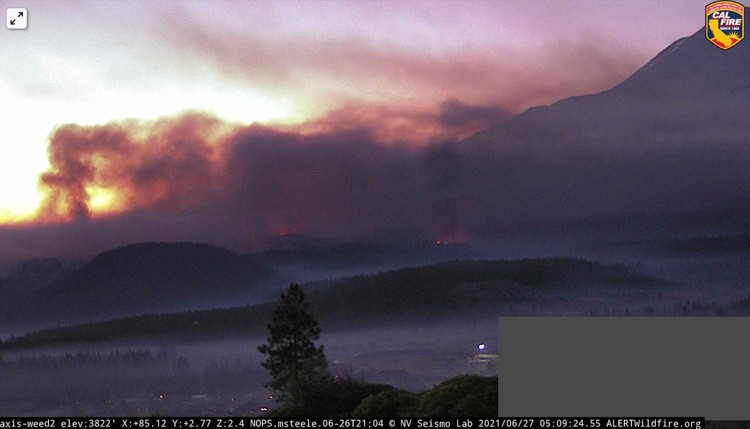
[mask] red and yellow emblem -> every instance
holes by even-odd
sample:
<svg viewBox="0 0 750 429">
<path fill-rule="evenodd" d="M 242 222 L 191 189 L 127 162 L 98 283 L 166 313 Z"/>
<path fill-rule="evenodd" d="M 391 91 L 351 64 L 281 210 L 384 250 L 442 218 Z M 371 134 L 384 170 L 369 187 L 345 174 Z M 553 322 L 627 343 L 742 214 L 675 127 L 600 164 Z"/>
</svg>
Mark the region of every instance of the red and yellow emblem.
<svg viewBox="0 0 750 429">
<path fill-rule="evenodd" d="M 744 21 L 745 9 L 742 4 L 732 1 L 717 1 L 707 5 L 705 10 L 706 14 L 706 38 L 716 46 L 722 49 L 727 50 L 739 43 L 744 37 Z"/>
</svg>

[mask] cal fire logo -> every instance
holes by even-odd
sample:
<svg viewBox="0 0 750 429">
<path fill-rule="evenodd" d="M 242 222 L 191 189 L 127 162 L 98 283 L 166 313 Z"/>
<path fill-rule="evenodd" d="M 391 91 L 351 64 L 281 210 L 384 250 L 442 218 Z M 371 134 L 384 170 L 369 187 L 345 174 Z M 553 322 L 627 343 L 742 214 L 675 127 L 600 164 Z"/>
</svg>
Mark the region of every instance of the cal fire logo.
<svg viewBox="0 0 750 429">
<path fill-rule="evenodd" d="M 726 50 L 734 46 L 744 38 L 744 5 L 733 1 L 717 1 L 706 5 L 706 38 L 720 48 Z"/>
</svg>

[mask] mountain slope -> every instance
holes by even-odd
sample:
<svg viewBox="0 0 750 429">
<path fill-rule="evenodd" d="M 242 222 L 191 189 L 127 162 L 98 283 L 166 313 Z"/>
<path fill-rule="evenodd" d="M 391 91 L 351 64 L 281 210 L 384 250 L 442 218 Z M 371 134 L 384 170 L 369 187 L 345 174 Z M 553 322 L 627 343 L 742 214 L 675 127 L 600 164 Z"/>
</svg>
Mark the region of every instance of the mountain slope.
<svg viewBox="0 0 750 429">
<path fill-rule="evenodd" d="M 532 108 L 504 124 L 481 134 L 485 137 L 502 136 L 521 138 L 525 140 L 534 139 L 539 143 L 549 143 L 549 138 L 559 142 L 567 139 L 569 144 L 608 144 L 614 147 L 641 148 L 644 140 L 652 144 L 666 145 L 702 142 L 709 138 L 715 142 L 746 140 L 750 124 L 746 114 L 750 108 L 750 81 L 746 78 L 750 65 L 750 44 L 741 43 L 728 51 L 718 49 L 706 40 L 702 29 L 693 35 L 676 41 L 630 77 L 616 87 L 598 94 L 568 98 L 549 106 Z"/>
<path fill-rule="evenodd" d="M 504 123 L 494 126 L 444 150 L 461 170 L 452 175 L 465 181 L 454 186 L 463 192 L 461 202 L 466 218 L 456 220 L 461 225 L 484 225 L 487 230 L 500 223 L 580 217 L 637 214 L 670 214 L 750 205 L 750 176 L 746 173 L 750 160 L 750 92 L 750 43 L 742 42 L 728 51 L 718 49 L 705 39 L 702 31 L 677 41 L 622 83 L 603 93 L 565 99 L 552 105 L 532 108 Z"/>
<path fill-rule="evenodd" d="M 231 251 L 203 244 L 181 243 L 145 243 L 127 246 L 102 253 L 81 268 L 49 286 L 38 290 L 13 302 L 3 313 L 6 320 L 32 320 L 42 317 L 47 320 L 73 321 L 118 315 L 168 311 L 214 305 L 226 299 L 234 298 L 235 302 L 247 302 L 259 282 L 270 275 L 268 269 Z"/>
</svg>

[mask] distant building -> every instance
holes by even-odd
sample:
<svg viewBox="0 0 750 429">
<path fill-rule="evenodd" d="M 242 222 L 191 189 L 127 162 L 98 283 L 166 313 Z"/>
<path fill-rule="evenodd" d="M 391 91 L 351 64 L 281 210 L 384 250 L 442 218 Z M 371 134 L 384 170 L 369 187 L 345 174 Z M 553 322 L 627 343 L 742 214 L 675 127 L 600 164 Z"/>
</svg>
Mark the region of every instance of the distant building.
<svg viewBox="0 0 750 429">
<path fill-rule="evenodd" d="M 467 368 L 468 372 L 479 375 L 488 376 L 492 376 L 497 375 L 497 368 L 498 356 L 497 354 L 483 353 L 479 353 L 467 360 Z"/>
</svg>

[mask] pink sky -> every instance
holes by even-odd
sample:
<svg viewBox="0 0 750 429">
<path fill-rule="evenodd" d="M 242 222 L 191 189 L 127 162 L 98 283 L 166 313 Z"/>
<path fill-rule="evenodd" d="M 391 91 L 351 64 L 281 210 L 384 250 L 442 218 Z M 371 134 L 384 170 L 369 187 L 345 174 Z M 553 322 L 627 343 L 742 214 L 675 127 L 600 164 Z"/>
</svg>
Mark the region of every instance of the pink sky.
<svg viewBox="0 0 750 429">
<path fill-rule="evenodd" d="M 190 110 L 203 110 L 231 122 L 247 124 L 257 121 L 311 133 L 362 124 L 377 130 L 377 140 L 422 143 L 434 138 L 458 138 L 490 122 L 495 112 L 498 120 L 535 105 L 548 104 L 565 97 L 603 91 L 622 81 L 674 40 L 697 32 L 703 24 L 704 0 L 656 1 L 440 1 L 227 1 L 23 2 L 29 10 L 29 29 L 21 31 L 3 30 L 2 51 L 16 60 L 0 63 L 0 98 L 14 107 L 4 118 L 11 126 L 0 143 L 0 222 L 32 218 L 44 196 L 37 187 L 40 174 L 49 168 L 47 156 L 48 136 L 60 124 L 96 125 L 131 118 L 149 120 Z M 456 109 L 481 116 L 481 121 L 447 127 L 444 118 Z M 102 206 L 107 206 L 107 190 L 93 190 Z M 19 6 L 14 2 L 0 1 L 2 8 Z"/>
</svg>

